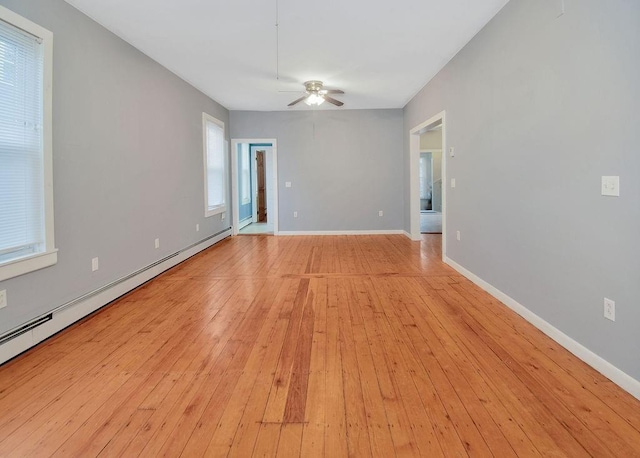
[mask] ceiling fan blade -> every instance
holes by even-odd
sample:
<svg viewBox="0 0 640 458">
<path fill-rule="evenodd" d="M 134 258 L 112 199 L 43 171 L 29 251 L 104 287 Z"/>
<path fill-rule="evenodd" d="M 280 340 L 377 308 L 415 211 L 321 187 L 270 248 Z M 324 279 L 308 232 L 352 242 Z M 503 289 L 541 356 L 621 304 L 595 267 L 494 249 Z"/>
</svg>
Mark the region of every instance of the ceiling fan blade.
<svg viewBox="0 0 640 458">
<path fill-rule="evenodd" d="M 291 106 L 295 105 L 300 102 L 307 98 L 308 96 L 309 95 L 305 95 L 301 97 L 288 104 L 287 106 L 291 107 Z"/>
<path fill-rule="evenodd" d="M 335 89 L 328 89 L 330 90 L 325 90 L 325 94 L 344 94 L 344 92 L 343 90 Z"/>
<path fill-rule="evenodd" d="M 325 95 L 324 97 L 325 101 L 326 101 L 339 107 L 344 105 L 344 103 L 333 98 L 329 96 Z"/>
</svg>

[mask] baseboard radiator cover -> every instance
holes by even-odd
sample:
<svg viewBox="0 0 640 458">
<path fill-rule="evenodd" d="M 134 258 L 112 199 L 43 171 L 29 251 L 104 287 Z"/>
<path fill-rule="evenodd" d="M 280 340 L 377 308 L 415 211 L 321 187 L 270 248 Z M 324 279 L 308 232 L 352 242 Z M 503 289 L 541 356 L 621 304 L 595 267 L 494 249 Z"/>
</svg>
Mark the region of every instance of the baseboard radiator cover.
<svg viewBox="0 0 640 458">
<path fill-rule="evenodd" d="M 5 333 L 0 336 L 0 364 L 4 363 L 90 314 L 103 307 L 192 256 L 215 244 L 231 235 L 231 228 L 227 228 L 131 273 L 61 305 L 46 313 Z"/>
<path fill-rule="evenodd" d="M 45 323 L 53 318 L 53 314 L 50 313 L 45 315 L 41 316 L 22 325 L 0 336 L 0 346 L 11 340 L 20 336 Z"/>
</svg>

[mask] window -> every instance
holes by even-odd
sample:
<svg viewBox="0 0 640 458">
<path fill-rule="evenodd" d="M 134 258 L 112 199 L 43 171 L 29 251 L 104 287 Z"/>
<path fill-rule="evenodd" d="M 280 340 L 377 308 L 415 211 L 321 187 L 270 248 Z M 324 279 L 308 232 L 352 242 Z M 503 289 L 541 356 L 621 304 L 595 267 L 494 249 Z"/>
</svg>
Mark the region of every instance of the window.
<svg viewBox="0 0 640 458">
<path fill-rule="evenodd" d="M 55 264 L 57 260 L 57 251 L 54 247 L 52 176 L 52 137 L 51 106 L 52 46 L 53 36 L 50 32 L 5 8 L 0 6 L 0 281 Z"/>
<path fill-rule="evenodd" d="M 204 157 L 205 179 L 205 218 L 226 211 L 226 159 L 227 143 L 225 140 L 224 123 L 203 112 Z"/>
<path fill-rule="evenodd" d="M 250 153 L 248 149 L 245 145 L 239 145 L 240 154 L 239 155 L 240 160 L 241 182 L 241 197 L 240 195 L 241 204 L 244 205 L 251 203 L 250 189 L 251 187 L 250 160 Z"/>
</svg>

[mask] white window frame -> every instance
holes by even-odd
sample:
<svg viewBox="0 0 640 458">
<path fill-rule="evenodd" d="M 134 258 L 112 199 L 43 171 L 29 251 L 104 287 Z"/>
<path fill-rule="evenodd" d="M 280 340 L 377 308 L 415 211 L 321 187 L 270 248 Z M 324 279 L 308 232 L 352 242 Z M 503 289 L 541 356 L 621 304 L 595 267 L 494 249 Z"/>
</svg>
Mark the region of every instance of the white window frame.
<svg viewBox="0 0 640 458">
<path fill-rule="evenodd" d="M 203 112 L 202 117 L 203 139 L 203 153 L 204 175 L 204 201 L 205 217 L 213 216 L 227 211 L 228 194 L 227 190 L 228 162 L 228 142 L 226 139 L 225 123 L 208 114 Z M 222 128 L 223 148 L 223 171 L 222 175 L 223 179 L 223 203 L 219 205 L 209 205 L 208 199 L 209 197 L 208 161 L 207 154 L 208 150 L 207 123 L 212 123 L 216 124 Z"/>
<path fill-rule="evenodd" d="M 45 239 L 45 248 L 42 252 L 6 261 L 0 263 L 0 281 L 8 279 L 56 264 L 58 251 L 55 247 L 54 228 L 52 152 L 52 91 L 53 33 L 4 7 L 0 6 L 0 19 L 7 23 L 41 39 L 43 46 L 43 151 L 43 196 Z"/>
</svg>

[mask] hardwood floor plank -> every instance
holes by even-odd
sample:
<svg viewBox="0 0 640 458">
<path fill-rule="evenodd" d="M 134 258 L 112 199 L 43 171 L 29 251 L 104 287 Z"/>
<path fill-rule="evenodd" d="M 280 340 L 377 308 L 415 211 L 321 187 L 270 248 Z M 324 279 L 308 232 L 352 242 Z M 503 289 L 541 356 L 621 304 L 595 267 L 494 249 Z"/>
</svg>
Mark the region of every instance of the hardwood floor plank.
<svg viewBox="0 0 640 458">
<path fill-rule="evenodd" d="M 328 280 L 327 337 L 327 377 L 326 381 L 328 402 L 327 407 L 328 416 L 334 415 L 340 426 L 344 414 L 345 433 L 347 450 L 350 455 L 372 456 L 369 431 L 364 403 L 355 343 L 353 333 L 351 313 L 348 306 L 343 299 L 346 295 L 342 282 L 334 278 Z M 335 430 L 335 423 L 328 422 L 325 426 L 325 442 L 328 456 L 330 450 L 334 447 L 342 445 Z"/>
<path fill-rule="evenodd" d="M 280 438 L 282 423 L 262 423 L 251 457 L 272 457 L 276 455 Z"/>
<path fill-rule="evenodd" d="M 294 356 L 290 383 L 283 418 L 283 423 L 303 423 L 305 419 L 307 392 L 309 380 L 309 372 L 315 316 L 313 304 L 314 296 L 312 289 L 307 294 L 304 306 L 296 348 Z"/>
<path fill-rule="evenodd" d="M 325 449 L 325 443 L 324 439 L 325 431 L 325 406 L 328 401 L 326 395 L 327 391 L 326 380 L 327 367 L 326 363 L 327 355 L 327 280 L 311 280 L 310 285 L 310 291 L 315 299 L 312 304 L 314 317 L 314 324 L 312 337 L 311 354 L 309 364 L 309 383 L 308 387 L 300 455 L 306 457 L 324 457 Z M 336 390 L 335 394 L 342 396 L 342 391 Z M 318 264 L 322 260 L 318 256 Z M 335 420 L 330 422 L 334 424 Z"/>
<path fill-rule="evenodd" d="M 269 399 L 263 420 L 266 423 L 282 423 L 284 417 L 286 404 L 289 393 L 296 350 L 308 291 L 309 283 L 309 279 L 300 279 L 298 288 L 289 320 L 289 325 L 276 370 L 274 386 L 270 393 Z"/>
<path fill-rule="evenodd" d="M 272 309 L 276 316 L 276 320 L 266 345 L 266 353 L 245 407 L 229 451 L 229 456 L 243 457 L 251 455 L 258 435 L 269 395 L 274 383 L 274 369 L 280 356 L 289 323 L 288 319 L 282 318 L 282 307 L 292 304 L 297 290 L 297 282 L 292 280 L 284 280 L 274 301 Z M 188 443 L 184 453 L 191 453 Z"/>
<path fill-rule="evenodd" d="M 302 456 L 301 453 L 301 445 L 304 425 L 301 423 L 288 423 L 282 425 L 276 456 L 286 458 Z"/>
</svg>

